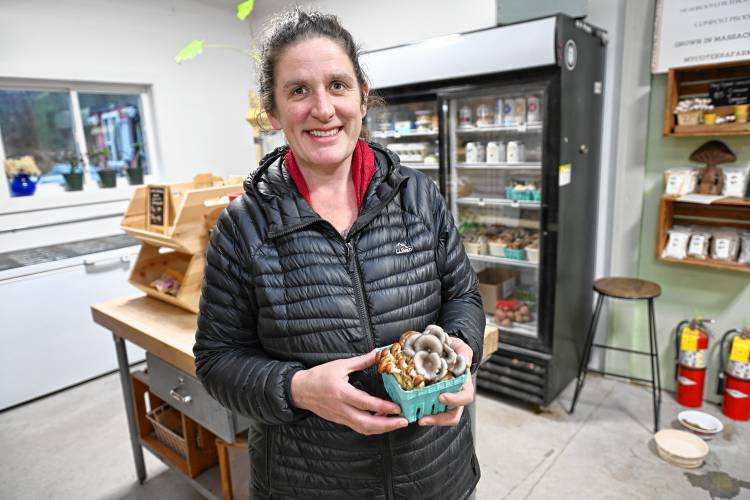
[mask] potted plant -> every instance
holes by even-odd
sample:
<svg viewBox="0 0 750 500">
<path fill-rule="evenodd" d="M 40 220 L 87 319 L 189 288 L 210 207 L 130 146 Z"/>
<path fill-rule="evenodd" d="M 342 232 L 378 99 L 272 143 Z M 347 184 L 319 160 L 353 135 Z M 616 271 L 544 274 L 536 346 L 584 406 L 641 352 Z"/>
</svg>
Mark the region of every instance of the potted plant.
<svg viewBox="0 0 750 500">
<path fill-rule="evenodd" d="M 98 165 L 99 183 L 102 188 L 112 188 L 116 187 L 117 179 L 117 172 L 108 168 L 108 159 L 111 152 L 110 147 L 105 147 L 101 149 L 96 149 L 89 153 L 88 152 L 89 162 Z"/>
<path fill-rule="evenodd" d="M 83 171 L 81 165 L 83 160 L 81 156 L 78 152 L 69 152 L 64 157 L 63 161 L 70 165 L 70 172 L 63 174 L 67 191 L 81 191 L 83 188 Z"/>
<path fill-rule="evenodd" d="M 10 182 L 10 190 L 12 196 L 30 196 L 34 194 L 37 183 L 42 173 L 36 164 L 33 156 L 28 155 L 17 159 L 6 159 L 4 164 L 6 175 Z"/>
<path fill-rule="evenodd" d="M 136 185 L 143 184 L 144 180 L 144 174 L 142 164 L 142 142 L 138 142 L 134 144 L 133 155 L 126 170 L 126 174 L 130 185 Z"/>
</svg>

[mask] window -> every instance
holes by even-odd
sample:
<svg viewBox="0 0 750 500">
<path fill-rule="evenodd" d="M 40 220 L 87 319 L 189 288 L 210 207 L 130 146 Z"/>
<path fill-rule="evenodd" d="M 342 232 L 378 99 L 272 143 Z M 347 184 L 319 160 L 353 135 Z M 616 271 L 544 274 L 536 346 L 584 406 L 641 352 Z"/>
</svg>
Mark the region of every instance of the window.
<svg viewBox="0 0 750 500">
<path fill-rule="evenodd" d="M 146 88 L 132 85 L 76 84 L 65 84 L 38 82 L 15 82 L 0 79 L 0 160 L 4 162 L 9 196 L 28 196 L 29 192 L 17 189 L 18 174 L 27 174 L 26 187 L 30 181 L 38 187 L 31 191 L 36 198 L 67 192 L 62 196 L 73 197 L 78 196 L 68 191 L 96 191 L 105 187 L 120 187 L 144 182 L 143 178 L 153 174 L 152 146 L 149 137 L 148 108 L 148 93 Z"/>
</svg>

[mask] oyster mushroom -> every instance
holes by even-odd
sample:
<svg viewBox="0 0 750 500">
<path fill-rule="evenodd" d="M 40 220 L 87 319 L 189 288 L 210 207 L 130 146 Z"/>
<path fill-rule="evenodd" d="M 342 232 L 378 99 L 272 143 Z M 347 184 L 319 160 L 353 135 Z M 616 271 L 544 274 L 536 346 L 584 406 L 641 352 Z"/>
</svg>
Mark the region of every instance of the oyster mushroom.
<svg viewBox="0 0 750 500">
<path fill-rule="evenodd" d="M 440 326 L 436 325 L 428 325 L 424 331 L 424 334 L 428 335 L 432 335 L 440 339 L 443 344 L 448 343 L 449 339 L 447 334 Z"/>
<path fill-rule="evenodd" d="M 436 379 L 438 375 L 442 370 L 444 360 L 437 353 L 433 352 L 420 351 L 415 354 L 414 358 L 415 368 L 418 374 L 422 376 L 427 381 L 432 381 Z"/>
<path fill-rule="evenodd" d="M 455 363 L 457 355 L 455 351 L 445 342 L 443 345 L 443 358 L 447 361 L 449 368 Z"/>
<path fill-rule="evenodd" d="M 438 356 L 442 354 L 443 350 L 443 342 L 437 337 L 433 335 L 426 335 L 422 334 L 413 344 L 413 349 L 418 352 L 425 351 L 429 353 L 436 353 Z"/>
<path fill-rule="evenodd" d="M 407 339 L 412 336 L 417 335 L 421 335 L 421 333 L 416 331 L 405 331 L 401 336 L 399 340 L 399 344 L 400 344 L 402 348 L 405 347 Z"/>
<path fill-rule="evenodd" d="M 457 355 L 455 362 L 450 369 L 451 373 L 452 373 L 456 376 L 460 376 L 465 372 L 467 365 L 466 359 L 461 355 Z"/>
<path fill-rule="evenodd" d="M 415 353 L 414 343 L 423 335 L 419 332 L 415 332 L 406 338 L 403 345 L 402 352 L 408 356 L 413 357 Z"/>
</svg>

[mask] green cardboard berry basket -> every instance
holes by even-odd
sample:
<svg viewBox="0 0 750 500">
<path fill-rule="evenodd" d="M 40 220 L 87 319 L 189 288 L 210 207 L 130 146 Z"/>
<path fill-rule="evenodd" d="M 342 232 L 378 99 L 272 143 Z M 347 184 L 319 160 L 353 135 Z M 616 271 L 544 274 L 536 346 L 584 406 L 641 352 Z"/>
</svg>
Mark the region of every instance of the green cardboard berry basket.
<svg viewBox="0 0 750 500">
<path fill-rule="evenodd" d="M 407 391 L 403 389 L 393 375 L 384 373 L 381 376 L 386 390 L 392 401 L 400 406 L 402 415 L 411 423 L 425 416 L 441 413 L 456 408 L 445 405 L 439 401 L 439 395 L 446 392 L 460 392 L 467 378 L 468 368 L 462 375 L 453 379 L 432 384 L 426 387 Z M 388 349 L 391 345 L 384 347 L 378 350 Z"/>
</svg>

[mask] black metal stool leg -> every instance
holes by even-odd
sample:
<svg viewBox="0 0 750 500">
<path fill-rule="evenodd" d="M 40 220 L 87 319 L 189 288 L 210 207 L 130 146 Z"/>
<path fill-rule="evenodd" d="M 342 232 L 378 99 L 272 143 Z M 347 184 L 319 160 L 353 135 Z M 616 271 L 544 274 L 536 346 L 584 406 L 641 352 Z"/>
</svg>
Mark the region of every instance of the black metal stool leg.
<svg viewBox="0 0 750 500">
<path fill-rule="evenodd" d="M 652 338 L 652 377 L 654 377 L 654 371 L 653 367 L 655 367 L 655 383 L 653 387 L 655 419 L 654 432 L 658 432 L 660 425 L 661 390 L 661 383 L 659 361 L 659 355 L 657 337 L 657 332 L 655 320 L 655 315 L 653 299 L 648 299 L 650 337 Z"/>
<path fill-rule="evenodd" d="M 573 399 L 569 413 L 573 413 L 584 382 L 591 351 L 594 336 L 604 298 L 603 294 L 599 294 L 596 305 L 595 311 L 590 324 L 586 339 L 584 351 L 579 367 L 575 390 Z"/>
</svg>

